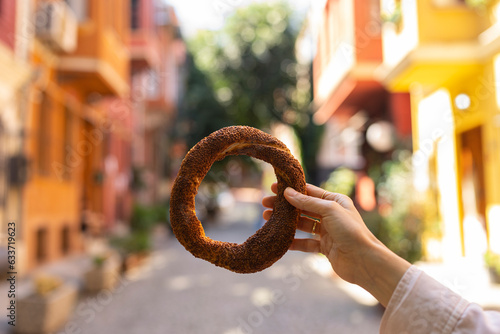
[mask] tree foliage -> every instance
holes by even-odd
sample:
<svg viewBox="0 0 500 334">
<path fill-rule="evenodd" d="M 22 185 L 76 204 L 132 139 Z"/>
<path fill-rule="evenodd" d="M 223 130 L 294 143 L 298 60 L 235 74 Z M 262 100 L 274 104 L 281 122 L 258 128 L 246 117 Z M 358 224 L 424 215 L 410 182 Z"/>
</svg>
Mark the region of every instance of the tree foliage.
<svg viewBox="0 0 500 334">
<path fill-rule="evenodd" d="M 181 109 L 189 139 L 187 144 L 193 144 L 213 131 L 228 125 L 247 125 L 267 130 L 273 122 L 282 122 L 293 127 L 302 145 L 303 161 L 307 162 L 305 168 L 313 168 L 321 131 L 312 123 L 310 110 L 311 94 L 311 73 L 309 64 L 302 64 L 297 61 L 295 49 L 298 30 L 291 22 L 292 10 L 286 3 L 258 3 L 239 9 L 229 18 L 221 31 L 203 31 L 188 42 L 188 47 L 194 61 L 189 71 L 185 100 Z"/>
<path fill-rule="evenodd" d="M 216 99 L 210 83 L 206 75 L 199 68 L 194 65 L 192 55 L 188 53 L 187 62 L 187 66 L 186 91 L 180 107 L 180 111 L 179 124 L 174 129 L 175 137 L 183 137 L 189 147 L 191 147 L 204 137 L 220 128 L 235 124 L 228 116 L 225 109 Z"/>
</svg>

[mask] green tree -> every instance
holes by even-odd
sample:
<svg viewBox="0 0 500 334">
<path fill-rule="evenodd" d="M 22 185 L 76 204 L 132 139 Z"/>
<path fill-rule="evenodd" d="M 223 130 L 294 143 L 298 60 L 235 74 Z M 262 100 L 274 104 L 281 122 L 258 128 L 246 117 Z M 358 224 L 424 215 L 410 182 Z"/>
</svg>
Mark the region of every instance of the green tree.
<svg viewBox="0 0 500 334">
<path fill-rule="evenodd" d="M 210 83 L 205 73 L 194 65 L 192 55 L 188 53 L 186 64 L 187 69 L 186 84 L 187 88 L 179 109 L 180 114 L 178 118 L 178 123 L 174 130 L 174 135 L 185 139 L 188 147 L 192 147 L 200 140 L 209 134 L 223 127 L 235 124 L 227 115 L 226 109 L 216 100 Z"/>
<path fill-rule="evenodd" d="M 310 106 L 311 102 L 311 72 L 309 64 L 300 64 L 296 58 L 296 41 L 299 30 L 292 23 L 292 9 L 285 3 L 258 3 L 237 10 L 232 16 L 228 17 L 225 25 L 221 31 L 203 31 L 187 43 L 194 60 L 194 65 L 189 73 L 184 115 L 189 118 L 190 144 L 199 140 L 213 131 L 229 124 L 247 125 L 267 130 L 273 122 L 281 122 L 292 126 L 301 144 L 305 171 L 315 169 L 315 158 L 319 144 L 319 138 L 322 132 L 312 121 Z"/>
</svg>

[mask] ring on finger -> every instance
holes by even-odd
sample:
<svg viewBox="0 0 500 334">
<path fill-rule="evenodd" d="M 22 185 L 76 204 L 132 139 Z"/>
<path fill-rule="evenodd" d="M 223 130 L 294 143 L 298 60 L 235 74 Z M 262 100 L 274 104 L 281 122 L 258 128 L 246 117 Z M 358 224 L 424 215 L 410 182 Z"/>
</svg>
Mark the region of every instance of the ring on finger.
<svg viewBox="0 0 500 334">
<path fill-rule="evenodd" d="M 321 196 L 321 199 L 325 199 L 327 194 L 328 194 L 328 191 L 325 190 Z"/>
</svg>

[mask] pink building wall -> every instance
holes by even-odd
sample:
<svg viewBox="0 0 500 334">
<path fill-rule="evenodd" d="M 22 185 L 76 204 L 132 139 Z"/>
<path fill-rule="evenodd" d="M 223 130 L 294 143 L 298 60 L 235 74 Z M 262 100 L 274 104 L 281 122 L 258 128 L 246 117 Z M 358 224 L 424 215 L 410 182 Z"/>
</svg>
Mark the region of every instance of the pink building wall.
<svg viewBox="0 0 500 334">
<path fill-rule="evenodd" d="M 11 49 L 14 50 L 15 42 L 16 28 L 15 30 L 16 20 L 16 1 L 14 0 L 0 1 L 0 41 L 2 42 Z"/>
</svg>

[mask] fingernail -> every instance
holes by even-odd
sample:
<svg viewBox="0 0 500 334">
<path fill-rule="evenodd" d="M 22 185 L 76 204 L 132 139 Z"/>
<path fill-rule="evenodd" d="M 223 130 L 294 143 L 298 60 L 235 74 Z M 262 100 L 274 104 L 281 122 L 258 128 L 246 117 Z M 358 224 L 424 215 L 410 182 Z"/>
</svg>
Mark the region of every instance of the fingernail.
<svg viewBox="0 0 500 334">
<path fill-rule="evenodd" d="M 291 196 L 295 196 L 296 192 L 297 193 L 293 188 L 289 187 L 288 186 L 285 190 L 286 195 Z"/>
</svg>

